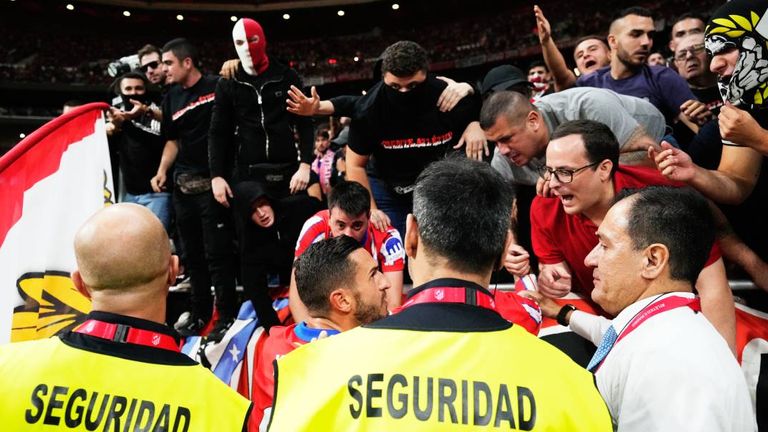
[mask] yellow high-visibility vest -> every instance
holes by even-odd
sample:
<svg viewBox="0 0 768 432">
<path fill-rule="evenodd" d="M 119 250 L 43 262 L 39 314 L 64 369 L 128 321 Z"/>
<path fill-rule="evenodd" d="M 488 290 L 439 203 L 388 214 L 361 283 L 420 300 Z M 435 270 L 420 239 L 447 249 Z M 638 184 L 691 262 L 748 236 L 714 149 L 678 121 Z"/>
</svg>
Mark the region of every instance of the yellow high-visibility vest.
<svg viewBox="0 0 768 432">
<path fill-rule="evenodd" d="M 593 376 L 557 349 L 533 336 L 517 325 L 505 330 L 481 332 L 414 331 L 362 327 L 301 347 L 277 361 L 276 377 L 277 381 L 270 431 L 379 431 L 412 430 L 426 431 L 467 430 L 586 431 L 595 432 L 612 430 L 610 415 L 594 383 Z"/>
<path fill-rule="evenodd" d="M 0 398 L 0 422 L 3 430 L 14 431 L 48 430 L 149 431 L 159 430 L 183 432 L 204 431 L 242 431 L 251 403 L 222 382 L 208 370 L 199 365 L 168 365 L 140 362 L 70 347 L 55 337 L 50 339 L 15 343 L 0 347 L 0 376 L 2 391 Z"/>
</svg>

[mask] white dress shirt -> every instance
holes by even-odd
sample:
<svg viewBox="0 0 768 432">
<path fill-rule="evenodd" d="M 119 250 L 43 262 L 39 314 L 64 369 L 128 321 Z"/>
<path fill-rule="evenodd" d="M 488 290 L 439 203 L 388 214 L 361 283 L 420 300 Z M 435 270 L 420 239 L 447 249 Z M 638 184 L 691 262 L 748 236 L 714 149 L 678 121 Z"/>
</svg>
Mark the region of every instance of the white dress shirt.
<svg viewBox="0 0 768 432">
<path fill-rule="evenodd" d="M 633 331 L 615 344 L 595 374 L 598 388 L 608 406 L 616 429 L 624 432 L 669 431 L 687 431 L 748 432 L 757 430 L 755 417 L 745 378 L 735 358 L 724 340 L 704 316 L 688 307 L 680 307 L 659 313 L 649 318 Z M 678 292 L 643 299 L 627 307 L 612 321 L 602 317 L 576 311 L 571 314 L 569 325 L 573 331 L 598 345 L 608 327 L 612 324 L 620 337 L 631 320 L 648 306 L 664 297 L 677 296 L 693 298 L 693 294 Z"/>
</svg>

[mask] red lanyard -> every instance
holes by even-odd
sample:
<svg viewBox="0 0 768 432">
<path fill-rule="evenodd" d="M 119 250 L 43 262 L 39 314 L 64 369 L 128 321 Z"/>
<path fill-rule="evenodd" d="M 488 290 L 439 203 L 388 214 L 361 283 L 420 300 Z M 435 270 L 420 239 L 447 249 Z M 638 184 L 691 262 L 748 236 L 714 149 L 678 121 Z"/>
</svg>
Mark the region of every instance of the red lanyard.
<svg viewBox="0 0 768 432">
<path fill-rule="evenodd" d="M 644 322 L 648 319 L 660 313 L 682 307 L 690 307 L 693 311 L 697 312 L 701 311 L 700 298 L 689 298 L 677 296 L 670 296 L 654 302 L 648 305 L 639 312 L 622 328 L 616 341 L 612 344 L 608 353 L 594 369 L 594 373 L 600 368 L 610 352 L 622 339 L 635 330 Z"/>
<path fill-rule="evenodd" d="M 163 349 L 179 353 L 180 349 L 174 338 L 166 334 L 134 328 L 126 325 L 109 323 L 93 319 L 89 319 L 76 329 L 75 328 L 74 332 L 122 343 L 127 343 Z"/>
<path fill-rule="evenodd" d="M 450 303 L 473 304 L 477 306 L 493 310 L 496 308 L 495 301 L 491 295 L 476 289 L 470 289 L 463 287 L 430 287 L 414 295 L 410 298 L 401 306 L 392 311 L 392 314 L 396 314 L 404 309 L 417 304 L 432 303 Z"/>
<path fill-rule="evenodd" d="M 687 306 L 696 312 L 701 312 L 701 306 L 699 298 L 689 298 L 677 296 L 670 296 L 654 302 L 642 309 L 624 328 L 614 344 L 616 344 L 633 331 L 637 329 L 640 325 L 648 319 L 660 313 L 678 308 Z"/>
</svg>

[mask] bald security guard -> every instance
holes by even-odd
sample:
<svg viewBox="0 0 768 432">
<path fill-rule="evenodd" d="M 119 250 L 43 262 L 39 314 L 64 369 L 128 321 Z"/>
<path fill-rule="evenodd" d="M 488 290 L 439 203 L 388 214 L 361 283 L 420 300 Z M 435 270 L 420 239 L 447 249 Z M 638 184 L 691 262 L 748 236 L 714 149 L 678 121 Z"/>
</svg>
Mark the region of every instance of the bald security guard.
<svg viewBox="0 0 768 432">
<path fill-rule="evenodd" d="M 168 238 L 160 221 L 147 208 L 134 204 L 117 204 L 97 212 L 77 232 L 74 243 L 77 268 L 71 275 L 75 288 L 92 301 L 92 310 L 83 324 L 74 330 L 49 339 L 9 344 L 0 347 L 0 416 L 4 430 L 27 431 L 60 429 L 78 431 L 93 430 L 238 431 L 245 430 L 250 403 L 201 366 L 179 352 L 178 335 L 165 325 L 166 298 L 169 285 L 175 280 L 178 269 L 178 257 L 170 255 Z"/>
<path fill-rule="evenodd" d="M 414 193 L 414 212 L 408 216 L 405 246 L 415 287 L 402 307 L 389 317 L 324 340 L 305 345 L 276 361 L 276 387 L 270 431 L 360 430 L 524 430 L 611 431 L 611 423 L 607 408 L 597 391 L 591 374 L 578 366 L 563 353 L 501 317 L 496 310 L 493 295 L 488 289 L 492 271 L 499 268 L 511 238 L 508 234 L 511 208 L 510 189 L 502 177 L 486 164 L 472 160 L 451 158 L 431 164 L 417 178 Z"/>
</svg>

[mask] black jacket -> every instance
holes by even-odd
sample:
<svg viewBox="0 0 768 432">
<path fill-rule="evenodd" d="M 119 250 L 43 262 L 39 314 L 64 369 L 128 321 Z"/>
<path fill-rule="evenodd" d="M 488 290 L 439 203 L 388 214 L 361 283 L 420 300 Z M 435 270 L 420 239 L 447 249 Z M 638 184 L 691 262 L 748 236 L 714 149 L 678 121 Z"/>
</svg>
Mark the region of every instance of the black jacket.
<svg viewBox="0 0 768 432">
<path fill-rule="evenodd" d="M 209 133 L 209 158 L 212 177 L 220 176 L 228 179 L 233 176 L 233 169 L 237 168 L 237 172 L 247 173 L 249 165 L 269 163 L 282 164 L 304 162 L 310 164 L 314 158 L 313 151 L 313 133 L 311 119 L 294 115 L 286 111 L 287 93 L 291 85 L 302 87 L 301 80 L 295 71 L 272 60 L 267 70 L 259 76 L 249 76 L 240 65 L 234 79 L 220 79 L 216 89 L 216 98 Z M 299 135 L 299 143 L 294 142 L 294 127 Z"/>
</svg>

